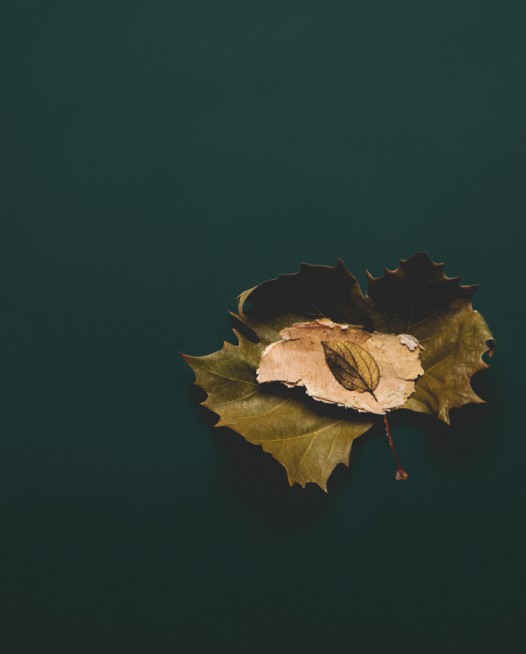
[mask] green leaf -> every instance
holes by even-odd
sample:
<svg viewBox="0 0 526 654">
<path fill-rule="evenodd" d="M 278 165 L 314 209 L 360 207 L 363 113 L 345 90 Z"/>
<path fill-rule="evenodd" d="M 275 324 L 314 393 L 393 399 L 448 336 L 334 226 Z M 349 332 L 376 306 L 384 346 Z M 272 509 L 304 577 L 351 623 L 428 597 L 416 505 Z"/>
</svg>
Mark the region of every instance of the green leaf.
<svg viewBox="0 0 526 654">
<path fill-rule="evenodd" d="M 424 348 L 421 357 L 424 374 L 416 383 L 415 392 L 402 408 L 430 414 L 435 414 L 446 423 L 450 422 L 450 410 L 471 403 L 483 403 L 482 399 L 476 395 L 471 386 L 470 380 L 475 373 L 488 367 L 482 358 L 483 354 L 494 347 L 495 341 L 482 315 L 472 307 L 472 298 L 478 287 L 473 285 L 461 285 L 458 277 L 451 278 L 444 275 L 444 264 L 433 263 L 426 254 L 418 254 L 405 261 L 401 261 L 397 269 L 393 271 L 385 270 L 384 275 L 378 278 L 369 277 L 369 285 L 366 301 L 369 311 L 369 321 L 379 330 L 408 333 L 416 337 Z"/>
<path fill-rule="evenodd" d="M 257 383 L 254 363 L 260 359 L 263 343 L 254 344 L 236 332 L 239 342 L 236 346 L 226 342 L 220 351 L 201 357 L 182 356 L 195 372 L 197 384 L 207 392 L 208 396 L 203 405 L 219 415 L 220 419 L 216 425 L 229 427 L 244 436 L 247 441 L 260 446 L 269 453 L 285 467 L 290 485 L 297 483 L 304 486 L 309 482 L 315 483 L 326 491 L 328 477 L 339 463 L 348 464 L 352 442 L 374 424 L 369 416 L 360 415 L 356 412 L 323 405 L 301 394 L 279 390 Z"/>
</svg>

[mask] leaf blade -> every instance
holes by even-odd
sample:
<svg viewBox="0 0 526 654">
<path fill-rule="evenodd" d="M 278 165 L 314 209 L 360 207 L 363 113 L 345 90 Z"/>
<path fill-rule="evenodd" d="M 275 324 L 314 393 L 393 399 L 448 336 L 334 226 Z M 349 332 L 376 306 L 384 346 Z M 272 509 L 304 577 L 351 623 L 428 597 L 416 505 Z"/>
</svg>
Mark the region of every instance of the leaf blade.
<svg viewBox="0 0 526 654">
<path fill-rule="evenodd" d="M 218 352 L 202 357 L 182 356 L 194 372 L 197 384 L 209 394 L 203 405 L 220 416 L 215 426 L 229 427 L 243 436 L 247 441 L 260 447 L 275 458 L 286 470 L 288 482 L 291 486 L 297 483 L 304 487 L 308 483 L 315 483 L 326 492 L 328 479 L 336 466 L 341 463 L 347 466 L 353 441 L 373 426 L 374 422 L 368 417 L 341 409 L 337 411 L 307 398 L 278 390 L 257 383 L 255 371 L 247 361 L 256 361 L 261 344 L 252 342 L 238 333 L 238 346 L 227 343 Z"/>
<path fill-rule="evenodd" d="M 369 275 L 369 287 L 365 300 L 369 308 L 369 319 L 378 330 L 404 330 L 416 337 L 424 347 L 421 357 L 424 375 L 417 380 L 414 393 L 402 408 L 435 415 L 444 422 L 450 424 L 450 410 L 472 403 L 483 403 L 482 399 L 472 390 L 471 379 L 474 374 L 488 367 L 481 357 L 494 345 L 494 338 L 486 322 L 479 312 L 473 309 L 472 298 L 478 287 L 474 285 L 461 285 L 459 277 L 447 277 L 444 273 L 444 265 L 433 261 L 425 254 L 421 253 L 401 261 L 394 271 L 385 270 L 383 276 L 376 278 Z"/>
</svg>

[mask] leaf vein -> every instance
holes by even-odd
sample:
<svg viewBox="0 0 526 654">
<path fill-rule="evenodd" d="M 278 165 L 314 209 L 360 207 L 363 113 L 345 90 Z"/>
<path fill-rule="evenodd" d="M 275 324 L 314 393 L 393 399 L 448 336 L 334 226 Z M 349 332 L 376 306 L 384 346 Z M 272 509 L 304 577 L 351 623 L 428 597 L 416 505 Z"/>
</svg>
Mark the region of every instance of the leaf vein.
<svg viewBox="0 0 526 654">
<path fill-rule="evenodd" d="M 248 384 L 255 386 L 258 386 L 258 384 L 250 381 L 227 376 L 219 373 L 194 362 L 193 361 L 193 365 L 209 373 L 218 377 L 226 379 L 230 381 L 235 381 Z"/>
<path fill-rule="evenodd" d="M 471 400 L 472 398 L 469 396 L 455 389 L 444 382 L 429 375 L 428 376 L 427 372 L 423 374 L 428 377 L 430 379 L 444 386 L 444 387 L 461 396 Z"/>
<path fill-rule="evenodd" d="M 254 418 L 259 418 L 268 415 L 281 407 L 292 399 L 292 398 L 289 397 L 283 401 L 279 404 L 273 407 L 268 411 L 264 413 L 255 414 L 247 416 L 240 416 L 239 415 L 238 420 L 244 420 Z"/>
<path fill-rule="evenodd" d="M 267 439 L 255 440 L 253 441 L 259 443 L 257 444 L 278 442 L 284 441 L 287 442 L 292 440 L 296 440 L 300 438 L 305 438 L 311 435 L 315 435 L 327 430 L 343 422 L 343 418 L 342 420 L 338 421 L 320 429 L 314 431 L 299 435 L 295 436 L 278 438 L 274 439 Z"/>
</svg>

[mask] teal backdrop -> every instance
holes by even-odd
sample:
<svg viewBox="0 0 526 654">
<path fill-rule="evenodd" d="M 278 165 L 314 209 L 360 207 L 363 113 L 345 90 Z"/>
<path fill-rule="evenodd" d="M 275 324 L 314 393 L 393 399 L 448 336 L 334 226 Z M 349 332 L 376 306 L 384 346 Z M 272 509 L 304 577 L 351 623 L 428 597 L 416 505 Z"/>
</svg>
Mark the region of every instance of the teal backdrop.
<svg viewBox="0 0 526 654">
<path fill-rule="evenodd" d="M 0 251 L 2 418 L 0 464 L 0 649 L 7 654 L 286 652 L 416 653 L 524 652 L 526 509 L 524 409 L 524 273 L 526 62 L 524 1 L 287 0 L 46 2 L 7 0 L 1 7 L 2 147 Z M 289 488 L 280 464 L 229 430 L 212 428 L 216 417 L 198 405 L 203 398 L 178 352 L 200 355 L 219 349 L 232 335 L 229 314 L 240 291 L 306 263 L 333 264 L 340 256 L 364 283 L 366 268 L 376 275 L 419 250 L 446 264 L 446 272 L 481 286 L 474 301 L 494 331 L 498 346 L 490 370 L 480 374 L 474 385 L 488 403 L 454 412 L 451 429 L 424 416 L 393 415 L 392 428 L 409 482 L 397 483 L 385 434 L 377 428 L 355 443 L 349 471 L 341 465 L 331 478 L 327 496 L 316 487 Z"/>
</svg>

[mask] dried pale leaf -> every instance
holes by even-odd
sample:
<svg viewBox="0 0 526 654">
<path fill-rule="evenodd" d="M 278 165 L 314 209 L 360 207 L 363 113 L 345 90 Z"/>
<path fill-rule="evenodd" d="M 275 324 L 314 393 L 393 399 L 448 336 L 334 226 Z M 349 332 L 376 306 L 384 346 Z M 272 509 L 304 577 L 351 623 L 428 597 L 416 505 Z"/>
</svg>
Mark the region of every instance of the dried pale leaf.
<svg viewBox="0 0 526 654">
<path fill-rule="evenodd" d="M 401 407 L 415 390 L 414 380 L 424 373 L 418 357 L 421 349 L 418 345 L 412 350 L 402 342 L 399 336 L 392 334 L 369 333 L 346 324 L 338 324 L 328 320 L 318 320 L 310 322 L 296 324 L 281 331 L 282 340 L 268 345 L 261 358 L 257 378 L 260 383 L 278 381 L 290 386 L 304 386 L 308 395 L 323 402 L 332 403 L 370 413 L 383 414 L 389 410 Z M 326 359 L 323 342 L 355 345 L 365 350 L 379 368 L 378 382 L 374 382 L 374 371 L 372 368 L 370 385 L 374 387 L 374 394 L 361 389 L 350 390 L 342 385 L 331 371 Z"/>
</svg>

